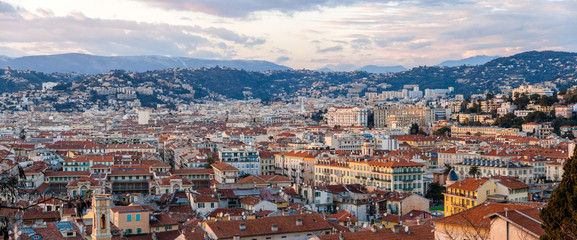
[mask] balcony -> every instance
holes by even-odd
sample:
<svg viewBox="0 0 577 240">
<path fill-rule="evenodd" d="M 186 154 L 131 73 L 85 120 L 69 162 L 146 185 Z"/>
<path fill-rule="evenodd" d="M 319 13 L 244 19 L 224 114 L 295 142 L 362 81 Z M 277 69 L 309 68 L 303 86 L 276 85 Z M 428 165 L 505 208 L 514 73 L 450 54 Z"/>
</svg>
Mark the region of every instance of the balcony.
<svg viewBox="0 0 577 240">
<path fill-rule="evenodd" d="M 445 194 L 450 195 L 462 197 L 472 199 L 477 199 L 477 196 L 468 194 L 454 193 L 449 192 L 445 191 Z"/>
</svg>

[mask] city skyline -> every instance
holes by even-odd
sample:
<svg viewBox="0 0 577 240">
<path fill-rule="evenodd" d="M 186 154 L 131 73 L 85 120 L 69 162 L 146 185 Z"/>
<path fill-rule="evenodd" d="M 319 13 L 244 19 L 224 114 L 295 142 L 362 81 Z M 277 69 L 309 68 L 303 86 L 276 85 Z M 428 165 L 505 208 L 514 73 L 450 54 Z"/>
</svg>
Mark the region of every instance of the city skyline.
<svg viewBox="0 0 577 240">
<path fill-rule="evenodd" d="M 5 31 L 0 38 L 0 54 L 12 57 L 77 52 L 104 56 L 153 55 L 192 57 L 210 59 L 252 59 L 265 60 L 294 68 L 316 69 L 329 66 L 335 70 L 351 70 L 367 65 L 402 65 L 409 68 L 421 65 L 434 65 L 446 60 L 454 60 L 480 55 L 509 56 L 523 51 L 540 50 L 577 51 L 577 34 L 571 31 L 575 18 L 571 13 L 577 11 L 577 4 L 570 1 L 551 1 L 543 2 L 509 1 L 503 3 L 496 1 L 471 2 L 461 1 L 284 1 L 277 2 L 259 1 L 230 2 L 220 1 L 184 1 L 142 0 L 108 1 L 49 1 L 26 0 L 1 2 L 0 20 Z"/>
</svg>

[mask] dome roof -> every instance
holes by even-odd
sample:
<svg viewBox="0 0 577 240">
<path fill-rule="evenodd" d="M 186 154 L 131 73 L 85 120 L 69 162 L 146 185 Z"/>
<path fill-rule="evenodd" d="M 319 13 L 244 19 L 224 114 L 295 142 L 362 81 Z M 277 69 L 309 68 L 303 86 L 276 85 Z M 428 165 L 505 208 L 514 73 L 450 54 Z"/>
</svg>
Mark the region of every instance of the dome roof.
<svg viewBox="0 0 577 240">
<path fill-rule="evenodd" d="M 448 176 L 448 181 L 454 181 L 454 182 L 458 181 L 459 177 L 458 179 L 458 176 L 454 170 L 453 168 L 449 173 Z"/>
</svg>

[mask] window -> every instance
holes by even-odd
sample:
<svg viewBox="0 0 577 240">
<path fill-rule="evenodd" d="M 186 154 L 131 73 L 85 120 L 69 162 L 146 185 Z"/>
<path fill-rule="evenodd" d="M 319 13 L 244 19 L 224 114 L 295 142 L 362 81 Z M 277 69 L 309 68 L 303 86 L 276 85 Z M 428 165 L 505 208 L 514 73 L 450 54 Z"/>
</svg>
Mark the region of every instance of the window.
<svg viewBox="0 0 577 240">
<path fill-rule="evenodd" d="M 214 208 L 214 203 L 211 203 L 211 208 Z"/>
<path fill-rule="evenodd" d="M 205 207 L 204 203 L 198 203 L 198 208 L 204 208 Z"/>
<path fill-rule="evenodd" d="M 173 226 L 169 225 L 165 227 L 166 230 L 170 230 L 173 228 L 171 227 Z"/>
<path fill-rule="evenodd" d="M 126 234 L 132 234 L 132 229 L 126 229 Z"/>
<path fill-rule="evenodd" d="M 137 228 L 137 234 L 139 234 L 143 231 L 142 230 L 141 228 Z"/>
<path fill-rule="evenodd" d="M 140 221 L 140 214 L 136 214 L 136 218 L 135 216 L 136 220 L 136 221 Z"/>
<path fill-rule="evenodd" d="M 127 216 L 127 220 L 125 221 L 130 222 L 132 221 L 132 217 L 129 213 Z"/>
</svg>

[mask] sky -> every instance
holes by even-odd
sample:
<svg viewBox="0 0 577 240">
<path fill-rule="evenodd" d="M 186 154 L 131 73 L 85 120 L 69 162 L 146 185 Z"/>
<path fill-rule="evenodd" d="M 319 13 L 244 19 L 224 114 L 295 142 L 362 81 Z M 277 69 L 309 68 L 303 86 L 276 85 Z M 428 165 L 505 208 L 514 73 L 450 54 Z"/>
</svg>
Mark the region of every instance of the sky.
<svg viewBox="0 0 577 240">
<path fill-rule="evenodd" d="M 438 64 L 445 60 L 456 60 L 478 55 L 507 56 L 526 51 L 537 50 L 577 51 L 577 0 L 500 0 L 478 1 L 456 0 L 411 0 L 407 1 L 367 0 L 162 0 L 0 0 L 0 55 L 12 57 L 68 53 L 82 53 L 105 56 L 155 55 L 212 59 L 235 59 L 264 60 L 298 69 L 316 69 L 328 66 L 334 70 L 352 70 L 367 65 L 391 66 L 400 65 L 410 68 L 418 66 Z"/>
</svg>

